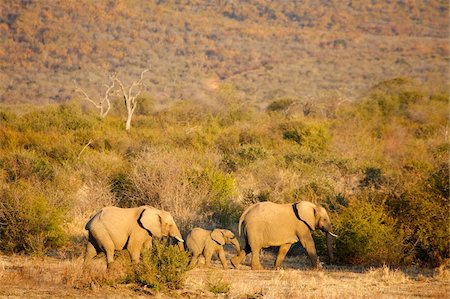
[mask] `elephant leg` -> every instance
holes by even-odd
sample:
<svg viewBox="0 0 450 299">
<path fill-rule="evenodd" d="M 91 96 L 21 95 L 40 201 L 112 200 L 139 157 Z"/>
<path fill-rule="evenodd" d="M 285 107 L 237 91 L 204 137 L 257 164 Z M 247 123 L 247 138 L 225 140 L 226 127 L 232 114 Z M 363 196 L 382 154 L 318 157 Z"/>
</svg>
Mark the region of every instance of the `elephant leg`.
<svg viewBox="0 0 450 299">
<path fill-rule="evenodd" d="M 277 257 L 275 261 L 274 268 L 275 270 L 279 270 L 282 262 L 283 262 L 284 259 L 291 246 L 291 244 L 284 244 L 280 246 L 279 249 Z"/>
<path fill-rule="evenodd" d="M 115 250 L 113 246 L 111 247 L 105 248 L 105 252 L 107 261 L 107 266 L 109 269 L 114 261 L 114 254 Z"/>
<path fill-rule="evenodd" d="M 306 236 L 304 236 L 300 239 L 301 241 L 302 246 L 304 247 L 310 259 L 312 267 L 315 268 L 317 268 L 319 263 L 318 264 L 318 259 L 315 247 L 314 241 L 311 235 L 310 234 Z"/>
<path fill-rule="evenodd" d="M 134 264 L 138 264 L 140 262 L 140 258 L 142 246 L 143 244 L 140 242 L 129 242 L 127 249 L 130 255 L 130 257 L 132 261 Z"/>
<path fill-rule="evenodd" d="M 152 239 L 148 239 L 150 240 L 146 240 L 143 245 L 143 249 L 147 251 L 151 251 L 152 249 Z"/>
<path fill-rule="evenodd" d="M 89 240 L 88 244 L 87 242 L 86 251 L 84 259 L 84 263 L 86 263 L 93 259 L 97 254 L 97 251 L 92 243 Z"/>
<path fill-rule="evenodd" d="M 225 255 L 224 249 L 222 247 L 219 251 L 219 258 L 223 267 L 224 270 L 228 269 L 228 266 L 227 261 Z"/>
<path fill-rule="evenodd" d="M 211 263 L 212 256 L 214 253 L 214 251 L 210 250 L 205 250 L 204 252 L 205 262 L 205 266 L 206 268 L 210 267 L 210 263 Z"/>
<path fill-rule="evenodd" d="M 251 266 L 252 270 L 262 270 L 264 269 L 261 264 L 260 261 L 260 254 L 261 248 L 256 246 L 254 246 L 252 247 L 252 251 Z"/>
<path fill-rule="evenodd" d="M 198 258 L 200 254 L 193 254 L 193 255 L 190 262 L 189 266 L 192 268 L 194 268 L 197 264 Z"/>
<path fill-rule="evenodd" d="M 246 246 L 244 249 L 239 252 L 237 256 L 232 257 L 230 261 L 234 268 L 238 269 L 239 267 L 239 266 L 246 257 L 251 251 L 250 247 Z"/>
</svg>

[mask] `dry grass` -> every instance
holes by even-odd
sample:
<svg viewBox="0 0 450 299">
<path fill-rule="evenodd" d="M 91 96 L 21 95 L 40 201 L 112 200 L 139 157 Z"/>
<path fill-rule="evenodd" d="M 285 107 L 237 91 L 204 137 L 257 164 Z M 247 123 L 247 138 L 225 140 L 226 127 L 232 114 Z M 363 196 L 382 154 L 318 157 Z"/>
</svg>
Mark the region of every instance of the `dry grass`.
<svg viewBox="0 0 450 299">
<path fill-rule="evenodd" d="M 342 267 L 330 266 L 323 270 L 309 270 L 307 260 L 304 256 L 287 258 L 284 270 L 276 271 L 271 270 L 253 271 L 245 265 L 239 270 L 221 270 L 219 262 L 215 260 L 212 269 L 195 269 L 190 271 L 184 288 L 169 294 L 161 293 L 157 294 L 147 289 L 140 289 L 132 284 L 118 284 L 128 267 L 125 256 L 119 260 L 114 270 L 107 273 L 103 259 L 97 259 L 90 267 L 83 267 L 81 259 L 67 260 L 60 260 L 52 258 L 29 258 L 17 256 L 0 256 L 0 297 L 17 298 L 45 298 L 50 297 L 69 298 L 138 298 L 153 295 L 160 298 L 172 297 L 195 298 L 206 298 L 220 296 L 231 298 L 407 298 L 415 297 L 444 298 L 450 296 L 450 279 L 449 270 L 444 267 L 434 270 L 412 268 L 404 269 L 392 269 L 386 266 L 379 268 Z M 271 265 L 273 257 L 269 254 L 265 253 L 263 263 L 267 268 Z"/>
</svg>

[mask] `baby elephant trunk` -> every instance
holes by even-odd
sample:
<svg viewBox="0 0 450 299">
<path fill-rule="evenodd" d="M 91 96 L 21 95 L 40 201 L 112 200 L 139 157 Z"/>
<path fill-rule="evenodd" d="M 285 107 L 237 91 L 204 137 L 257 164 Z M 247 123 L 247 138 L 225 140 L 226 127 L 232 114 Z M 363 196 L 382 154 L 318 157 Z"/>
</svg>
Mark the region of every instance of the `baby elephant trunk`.
<svg viewBox="0 0 450 299">
<path fill-rule="evenodd" d="M 240 244 L 237 238 L 233 238 L 232 240 L 231 238 L 231 242 L 234 247 L 235 247 L 237 254 L 239 254 L 241 250 L 240 248 Z"/>
</svg>

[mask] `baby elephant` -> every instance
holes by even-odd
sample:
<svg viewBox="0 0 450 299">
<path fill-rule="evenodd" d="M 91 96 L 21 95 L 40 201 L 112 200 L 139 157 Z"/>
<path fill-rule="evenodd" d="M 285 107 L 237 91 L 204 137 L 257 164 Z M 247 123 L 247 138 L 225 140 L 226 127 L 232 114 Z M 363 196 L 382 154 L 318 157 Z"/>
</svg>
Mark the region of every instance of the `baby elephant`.
<svg viewBox="0 0 450 299">
<path fill-rule="evenodd" d="M 200 228 L 194 228 L 186 238 L 186 242 L 187 248 L 193 253 L 190 266 L 195 267 L 199 256 L 203 254 L 205 258 L 205 266 L 209 267 L 213 253 L 217 253 L 224 269 L 228 269 L 228 266 L 223 247 L 224 244 L 233 244 L 238 255 L 240 251 L 240 246 L 239 242 L 235 236 L 231 231 L 224 229 L 215 229 L 211 231 Z"/>
</svg>

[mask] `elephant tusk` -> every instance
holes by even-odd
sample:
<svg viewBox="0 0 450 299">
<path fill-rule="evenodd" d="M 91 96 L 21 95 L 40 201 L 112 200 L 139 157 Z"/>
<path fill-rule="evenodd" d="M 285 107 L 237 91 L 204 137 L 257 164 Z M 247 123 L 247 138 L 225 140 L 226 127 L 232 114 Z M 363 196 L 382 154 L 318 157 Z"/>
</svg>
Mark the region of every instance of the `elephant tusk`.
<svg viewBox="0 0 450 299">
<path fill-rule="evenodd" d="M 184 242 L 184 240 L 178 237 L 175 237 L 176 240 L 180 242 Z"/>
<path fill-rule="evenodd" d="M 336 238 L 338 238 L 338 235 L 335 234 L 331 232 L 328 232 L 330 235 Z"/>
</svg>

